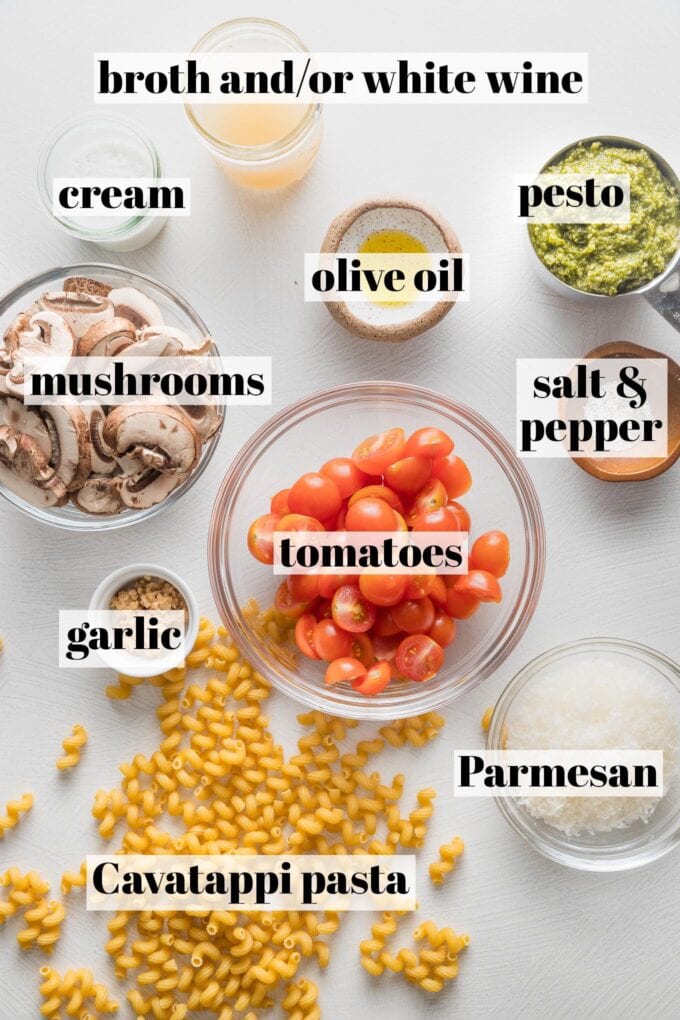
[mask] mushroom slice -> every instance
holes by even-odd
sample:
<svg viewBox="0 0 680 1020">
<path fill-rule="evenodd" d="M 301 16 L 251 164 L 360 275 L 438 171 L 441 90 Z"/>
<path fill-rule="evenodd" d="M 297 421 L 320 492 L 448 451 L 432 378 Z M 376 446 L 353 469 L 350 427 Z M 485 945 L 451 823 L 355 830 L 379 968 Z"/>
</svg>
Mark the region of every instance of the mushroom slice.
<svg viewBox="0 0 680 1020">
<path fill-rule="evenodd" d="M 114 316 L 113 305 L 108 298 L 74 291 L 46 293 L 38 301 L 39 307 L 48 311 L 55 312 L 62 316 L 71 327 L 78 340 L 92 325 L 103 320 L 111 320 Z"/>
<path fill-rule="evenodd" d="M 121 353 L 137 340 L 137 333 L 134 324 L 125 318 L 115 316 L 108 320 L 100 321 L 89 327 L 78 342 L 76 352 L 79 357 L 112 357 Z"/>
<path fill-rule="evenodd" d="M 149 325 L 162 325 L 163 321 L 162 313 L 157 305 L 153 300 L 136 288 L 132 287 L 113 288 L 109 293 L 108 299 L 112 302 L 115 314 L 128 319 L 139 329 Z"/>
<path fill-rule="evenodd" d="M 112 289 L 110 286 L 100 281 L 85 277 L 70 277 L 65 280 L 63 288 L 65 292 L 76 292 L 82 294 L 94 295 L 100 297 L 107 297 Z"/>
<path fill-rule="evenodd" d="M 100 404 L 80 405 L 89 425 L 90 452 L 93 472 L 98 475 L 111 475 L 116 467 L 116 460 L 111 449 L 103 438 L 103 427 L 106 415 Z"/>
<path fill-rule="evenodd" d="M 39 411 L 35 408 L 26 405 L 16 397 L 8 396 L 0 397 L 0 426 L 10 426 L 14 431 L 29 435 L 37 444 L 48 463 L 52 454 L 52 442 L 47 428 Z"/>
<path fill-rule="evenodd" d="M 99 515 L 113 515 L 119 513 L 124 507 L 120 494 L 121 479 L 117 477 L 105 477 L 91 476 L 78 491 L 72 494 L 72 500 L 74 504 L 87 513 Z"/>
<path fill-rule="evenodd" d="M 212 403 L 194 405 L 182 405 L 182 409 L 189 419 L 201 438 L 202 442 L 208 441 L 218 430 L 223 420 L 223 416 L 216 405 Z"/>
<path fill-rule="evenodd" d="M 197 341 L 192 340 L 187 333 L 177 327 L 149 325 L 140 330 L 137 346 L 145 341 L 158 337 L 163 337 L 167 339 L 167 349 L 163 352 L 168 356 L 189 355 L 198 356 L 208 354 L 215 343 L 211 337 L 205 337 Z"/>
<path fill-rule="evenodd" d="M 52 453 L 50 463 L 68 491 L 78 490 L 90 475 L 92 468 L 91 452 L 88 421 L 81 408 L 76 405 L 47 405 L 42 408 L 43 418 L 52 442 Z"/>
<path fill-rule="evenodd" d="M 134 509 L 144 509 L 162 502 L 172 491 L 180 486 L 189 477 L 189 473 L 162 473 L 151 468 L 136 474 L 123 477 L 120 487 L 120 496 L 125 505 Z"/>
<path fill-rule="evenodd" d="M 164 472 L 186 474 L 192 471 L 200 459 L 201 442 L 197 431 L 180 408 L 157 405 L 119 405 L 108 414 L 103 427 L 103 439 L 113 450 L 117 457 L 142 448 L 159 451 L 166 457 Z"/>
<path fill-rule="evenodd" d="M 60 506 L 67 502 L 68 496 L 63 484 L 49 464 L 36 442 L 28 435 L 17 432 L 9 426 L 0 426 L 0 482 L 27 502 L 40 507 Z"/>
<path fill-rule="evenodd" d="M 5 334 L 5 342 L 12 366 L 6 374 L 4 382 L 8 391 L 23 396 L 23 389 L 25 381 L 25 361 L 32 356 L 54 356 L 54 372 L 62 371 L 68 364 L 74 349 L 74 337 L 70 326 L 60 314 L 54 311 L 45 310 L 35 312 L 30 316 L 22 314 L 16 318 Z"/>
</svg>

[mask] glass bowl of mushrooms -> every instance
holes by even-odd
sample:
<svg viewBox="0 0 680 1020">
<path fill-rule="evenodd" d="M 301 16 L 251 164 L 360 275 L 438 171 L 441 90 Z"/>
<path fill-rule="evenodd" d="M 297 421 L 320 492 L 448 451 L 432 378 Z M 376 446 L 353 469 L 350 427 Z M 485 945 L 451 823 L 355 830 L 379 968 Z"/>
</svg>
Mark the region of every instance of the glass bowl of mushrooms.
<svg viewBox="0 0 680 1020">
<path fill-rule="evenodd" d="M 25 403 L 24 362 L 35 354 L 60 354 L 67 364 L 70 357 L 112 357 L 118 355 L 220 355 L 202 319 L 176 291 L 146 275 L 126 268 L 100 263 L 85 263 L 51 269 L 28 279 L 0 298 L 0 495 L 26 513 L 53 526 L 82 531 L 114 529 L 147 519 L 180 498 L 197 481 L 214 453 L 223 425 L 222 409 L 216 405 L 182 406 L 160 400 L 152 404 Z"/>
</svg>

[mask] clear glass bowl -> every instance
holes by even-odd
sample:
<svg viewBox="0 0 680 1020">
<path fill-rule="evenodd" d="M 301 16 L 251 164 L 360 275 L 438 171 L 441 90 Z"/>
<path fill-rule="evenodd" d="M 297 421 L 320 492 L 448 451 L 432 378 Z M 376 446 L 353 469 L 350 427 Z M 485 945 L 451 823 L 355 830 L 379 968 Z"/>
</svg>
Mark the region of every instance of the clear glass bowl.
<svg viewBox="0 0 680 1020">
<path fill-rule="evenodd" d="M 167 324 L 181 328 L 193 336 L 204 336 L 210 334 L 207 326 L 186 300 L 169 287 L 147 275 L 119 266 L 93 262 L 56 267 L 25 280 L 0 298 L 0 330 L 2 334 L 17 314 L 25 310 L 44 292 L 62 289 L 63 280 L 71 276 L 84 276 L 103 281 L 113 287 L 133 286 L 138 288 L 152 298 L 159 307 Z M 219 430 L 203 448 L 199 464 L 186 481 L 159 504 L 140 510 L 127 509 L 114 516 L 102 516 L 88 515 L 69 502 L 61 507 L 39 508 L 27 502 L 0 483 L 0 495 L 25 513 L 49 525 L 76 531 L 105 531 L 125 527 L 154 516 L 179 499 L 194 485 L 207 466 L 217 446 L 224 421 L 224 416 Z"/>
<path fill-rule="evenodd" d="M 675 776 L 650 818 L 610 832 L 570 836 L 534 817 L 513 797 L 496 798 L 496 803 L 507 822 L 538 852 L 553 861 L 576 869 L 592 871 L 619 871 L 641 866 L 662 856 L 680 843 L 680 777 Z M 673 697 L 680 699 L 680 665 L 647 646 L 621 639 L 594 638 L 575 641 L 553 648 L 534 659 L 518 672 L 505 688 L 495 706 L 487 738 L 487 749 L 501 749 L 507 727 L 511 726 L 513 703 L 522 690 L 548 668 L 558 662 L 594 656 L 611 656 L 613 661 L 634 660 L 655 671 L 668 685 Z"/>
<path fill-rule="evenodd" d="M 529 476 L 507 442 L 487 421 L 470 409 L 430 390 L 393 382 L 366 382 L 340 386 L 313 394 L 276 414 L 246 443 L 227 471 L 214 505 L 209 534 L 209 567 L 213 596 L 223 622 L 251 663 L 277 688 L 307 706 L 344 717 L 382 719 L 403 718 L 436 709 L 466 692 L 496 670 L 521 638 L 533 614 L 542 585 L 545 553 L 544 524 L 537 496 Z M 504 595 L 501 605 L 484 605 L 470 620 L 461 621 L 455 643 L 446 650 L 444 664 L 437 676 L 427 683 L 394 682 L 380 695 L 371 699 L 356 693 L 349 684 L 324 686 L 323 664 L 301 657 L 293 670 L 281 662 L 275 649 L 249 627 L 241 608 L 253 597 L 263 609 L 272 605 L 278 582 L 271 570 L 251 557 L 245 540 L 251 520 L 268 511 L 270 496 L 289 485 L 305 470 L 314 470 L 333 456 L 348 455 L 363 438 L 392 426 L 402 426 L 407 433 L 429 424 L 450 431 L 458 452 L 469 465 L 475 482 L 464 501 L 471 514 L 475 534 L 499 527 L 509 534 L 512 553 L 510 569 L 502 582 Z"/>
</svg>

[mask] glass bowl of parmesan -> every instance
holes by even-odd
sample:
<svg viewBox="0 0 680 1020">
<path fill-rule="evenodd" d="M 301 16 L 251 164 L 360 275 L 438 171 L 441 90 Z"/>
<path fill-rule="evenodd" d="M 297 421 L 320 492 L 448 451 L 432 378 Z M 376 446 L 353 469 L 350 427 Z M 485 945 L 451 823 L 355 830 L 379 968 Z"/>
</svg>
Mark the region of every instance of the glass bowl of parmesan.
<svg viewBox="0 0 680 1020">
<path fill-rule="evenodd" d="M 621 795 L 609 781 L 603 795 L 558 796 L 535 791 L 530 795 L 496 796 L 496 803 L 508 823 L 543 856 L 563 865 L 587 871 L 617 871 L 642 866 L 664 855 L 680 843 L 680 665 L 649 647 L 626 640 L 595 638 L 576 641 L 549 650 L 528 663 L 507 685 L 494 708 L 488 731 L 487 751 L 662 751 L 663 758 L 662 792 Z"/>
</svg>

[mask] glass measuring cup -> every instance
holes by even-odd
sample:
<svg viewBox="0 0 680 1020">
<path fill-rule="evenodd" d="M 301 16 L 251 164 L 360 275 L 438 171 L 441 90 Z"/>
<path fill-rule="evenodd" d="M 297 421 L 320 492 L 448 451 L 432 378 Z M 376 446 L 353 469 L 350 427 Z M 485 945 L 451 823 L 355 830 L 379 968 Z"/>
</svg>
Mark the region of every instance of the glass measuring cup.
<svg viewBox="0 0 680 1020">
<path fill-rule="evenodd" d="M 661 273 L 637 288 L 614 295 L 607 295 L 581 290 L 562 280 L 547 268 L 534 248 L 527 230 L 531 248 L 534 253 L 541 276 L 552 288 L 580 299 L 601 299 L 642 297 L 677 330 L 680 331 L 680 237 L 674 254 Z M 669 163 L 652 148 L 629 138 L 611 135 L 600 135 L 588 137 L 566 145 L 555 153 L 543 164 L 540 173 L 545 173 L 549 168 L 562 160 L 578 145 L 587 146 L 597 141 L 606 146 L 643 150 L 650 156 L 666 179 L 680 196 L 680 180 Z"/>
</svg>

